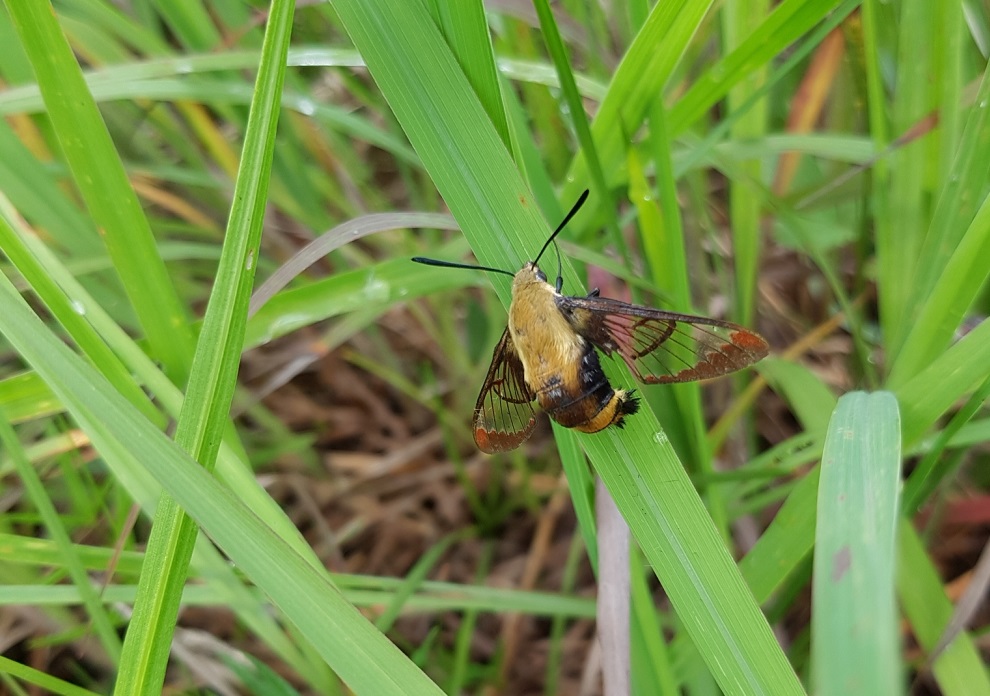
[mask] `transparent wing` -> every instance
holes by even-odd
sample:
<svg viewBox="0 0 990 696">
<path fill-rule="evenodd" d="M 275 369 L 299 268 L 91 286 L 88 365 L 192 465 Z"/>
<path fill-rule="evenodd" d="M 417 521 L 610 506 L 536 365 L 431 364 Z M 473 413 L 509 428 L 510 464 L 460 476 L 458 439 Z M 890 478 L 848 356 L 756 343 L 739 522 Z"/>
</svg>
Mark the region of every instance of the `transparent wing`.
<svg viewBox="0 0 990 696">
<path fill-rule="evenodd" d="M 494 453 L 508 451 L 516 448 L 531 435 L 537 421 L 532 405 L 535 396 L 525 383 L 523 366 L 516 351 L 507 328 L 494 351 L 492 363 L 477 401 L 474 417 L 474 435 L 477 446 L 486 453 Z"/>
<path fill-rule="evenodd" d="M 709 379 L 739 370 L 760 360 L 768 354 L 769 346 L 761 336 L 739 325 L 715 319 L 669 312 L 600 297 L 561 297 L 559 303 L 562 311 L 579 333 L 607 354 L 618 351 L 639 381 L 649 384 L 682 382 Z"/>
</svg>

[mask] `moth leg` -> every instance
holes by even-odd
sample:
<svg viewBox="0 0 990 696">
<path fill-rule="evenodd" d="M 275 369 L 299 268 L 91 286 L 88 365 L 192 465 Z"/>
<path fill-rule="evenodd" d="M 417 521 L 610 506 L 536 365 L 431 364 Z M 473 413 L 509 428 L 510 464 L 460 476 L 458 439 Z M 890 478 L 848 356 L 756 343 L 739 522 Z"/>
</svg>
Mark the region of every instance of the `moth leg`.
<svg viewBox="0 0 990 696">
<path fill-rule="evenodd" d="M 599 297 L 600 293 L 600 289 L 598 288 L 594 288 L 588 293 L 588 297 Z"/>
</svg>

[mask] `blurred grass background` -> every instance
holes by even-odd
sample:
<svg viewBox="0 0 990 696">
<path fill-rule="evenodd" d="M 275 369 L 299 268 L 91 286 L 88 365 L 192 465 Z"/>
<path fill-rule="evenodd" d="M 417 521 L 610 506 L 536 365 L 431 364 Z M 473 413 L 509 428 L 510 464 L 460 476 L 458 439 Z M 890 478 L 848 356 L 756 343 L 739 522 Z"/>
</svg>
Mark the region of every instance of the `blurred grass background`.
<svg viewBox="0 0 990 696">
<path fill-rule="evenodd" d="M 54 6 L 8 0 L 0 19 L 0 266 L 6 279 L 0 309 L 0 596 L 2 688 L 72 693 L 214 693 L 563 693 L 600 693 L 593 604 L 597 556 L 587 460 L 604 480 L 639 544 L 633 565 L 632 681 L 635 693 L 989 693 L 986 605 L 982 556 L 990 523 L 987 410 L 990 364 L 985 285 L 990 265 L 990 81 L 986 77 L 990 14 L 984 3 L 788 1 L 627 3 L 399 2 L 255 6 L 237 2 L 112 3 L 66 0 Z M 504 318 L 509 284 L 466 271 L 439 272 L 406 261 L 417 254 L 516 268 L 530 257 L 583 188 L 593 196 L 565 234 L 565 292 L 600 286 L 604 294 L 744 322 L 769 338 L 775 354 L 745 374 L 713 384 L 641 389 L 649 406 L 624 431 L 584 437 L 545 426 L 518 452 L 490 459 L 474 450 L 468 422 Z M 314 263 L 246 320 L 252 275 L 264 280 L 314 238 Z M 621 365 L 610 365 L 613 382 L 633 386 Z M 210 536 L 180 541 L 190 521 Z M 433 214 L 450 211 L 460 232 Z"/>
</svg>

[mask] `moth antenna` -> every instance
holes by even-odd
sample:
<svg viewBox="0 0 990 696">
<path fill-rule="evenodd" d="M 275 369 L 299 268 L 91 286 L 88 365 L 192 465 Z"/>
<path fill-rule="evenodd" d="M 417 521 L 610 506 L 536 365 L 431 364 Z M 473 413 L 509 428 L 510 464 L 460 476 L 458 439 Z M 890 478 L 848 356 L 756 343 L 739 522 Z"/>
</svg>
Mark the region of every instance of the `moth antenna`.
<svg viewBox="0 0 990 696">
<path fill-rule="evenodd" d="M 514 277 L 513 273 L 501 269 L 476 265 L 459 263 L 423 257 L 413 257 L 411 261 L 425 265 L 441 267 L 452 268 L 479 270 L 488 272 L 501 273 L 509 276 Z"/>
<path fill-rule="evenodd" d="M 574 205 L 547 240 L 532 263 L 537 263 L 546 249 L 555 238 L 584 204 L 590 192 L 586 189 L 579 197 Z"/>
<path fill-rule="evenodd" d="M 559 250 L 555 242 L 555 238 L 563 229 L 584 204 L 590 192 L 586 189 L 580 196 L 567 214 L 547 240 L 532 263 L 537 263 L 548 246 L 553 242 L 558 255 L 558 272 L 556 282 L 557 293 L 562 289 L 562 262 Z M 506 270 L 476 265 L 459 263 L 423 257 L 412 257 L 412 261 L 421 264 L 440 267 L 479 270 L 487 272 L 501 273 L 514 278 L 514 274 Z"/>
</svg>

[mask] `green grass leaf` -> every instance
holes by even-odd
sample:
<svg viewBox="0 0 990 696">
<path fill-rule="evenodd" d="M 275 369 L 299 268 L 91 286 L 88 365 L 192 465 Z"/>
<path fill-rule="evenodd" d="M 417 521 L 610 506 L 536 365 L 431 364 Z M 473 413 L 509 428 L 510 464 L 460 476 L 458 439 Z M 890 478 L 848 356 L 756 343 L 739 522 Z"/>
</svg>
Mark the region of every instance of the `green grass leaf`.
<svg viewBox="0 0 990 696">
<path fill-rule="evenodd" d="M 253 511 L 143 417 L 99 375 L 46 330 L 5 277 L 0 277 L 0 298 L 7 309 L 0 318 L 0 331 L 55 391 L 107 460 L 126 460 L 136 467 L 139 461 L 228 556 L 279 607 L 313 648 L 358 694 L 436 694 L 441 692 L 389 641 L 350 604 L 311 559 L 300 555 L 273 532 Z"/>
<path fill-rule="evenodd" d="M 503 268 L 516 268 L 535 253 L 548 233 L 548 224 L 540 218 L 513 163 L 429 16 L 416 6 L 394 1 L 375 5 L 346 1 L 336 3 L 336 10 L 424 164 L 483 264 Z M 626 519 L 714 675 L 727 693 L 802 693 L 802 689 L 713 526 L 687 476 L 653 416 L 644 411 L 623 431 L 581 438 L 581 442 Z M 631 387 L 629 375 L 613 365 L 605 369 L 616 387 Z M 510 288 L 499 279 L 495 289 L 507 306 Z M 577 279 L 568 267 L 564 277 L 570 288 L 578 287 Z"/>
<path fill-rule="evenodd" d="M 48 2 L 8 4 L 24 50 L 30 59 L 45 101 L 46 109 L 76 184 L 106 245 L 155 356 L 168 368 L 173 379 L 182 383 L 188 373 L 192 352 L 192 337 L 185 310 L 158 254 L 150 226 L 131 185 L 105 123 L 85 83 L 82 73 Z"/>
<path fill-rule="evenodd" d="M 953 606 L 946 594 L 941 579 L 917 533 L 909 523 L 902 521 L 898 531 L 899 543 L 898 570 L 898 597 L 918 642 L 928 651 L 933 650 L 952 616 Z M 964 632 L 955 638 L 935 660 L 931 668 L 938 684 L 945 696 L 964 696 L 990 693 L 990 682 L 985 663 L 976 645 L 968 633 Z"/>
<path fill-rule="evenodd" d="M 900 423 L 896 399 L 888 391 L 871 394 L 856 392 L 841 397 L 833 414 L 826 437 L 819 482 L 813 590 L 812 647 L 814 693 L 880 696 L 904 693 L 894 583 L 900 479 Z"/>
<path fill-rule="evenodd" d="M 175 443 L 201 464 L 206 472 L 212 472 L 224 433 L 229 426 L 229 415 L 244 337 L 248 305 L 257 264 L 280 106 L 280 98 L 294 6 L 292 1 L 274 3 L 269 20 L 234 193 L 234 197 L 218 271 L 202 327 L 175 436 Z M 198 530 L 177 501 L 166 496 L 158 504 L 139 585 L 139 591 L 124 647 L 115 694 L 159 693 L 168 663 L 169 648 Z"/>
</svg>

